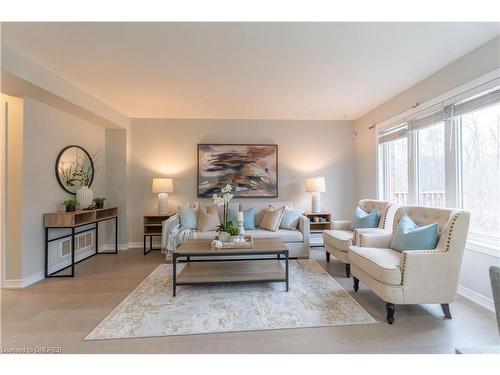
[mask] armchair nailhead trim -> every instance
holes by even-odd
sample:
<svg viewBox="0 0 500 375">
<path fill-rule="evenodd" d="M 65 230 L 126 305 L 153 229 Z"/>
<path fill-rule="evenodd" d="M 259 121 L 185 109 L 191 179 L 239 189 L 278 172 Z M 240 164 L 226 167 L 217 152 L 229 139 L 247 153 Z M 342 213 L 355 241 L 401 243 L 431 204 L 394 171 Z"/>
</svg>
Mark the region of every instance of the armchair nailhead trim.
<svg viewBox="0 0 500 375">
<path fill-rule="evenodd" d="M 448 231 L 448 235 L 446 247 L 445 251 L 427 250 L 422 250 L 424 251 L 419 250 L 419 253 L 436 254 L 442 254 L 449 251 L 450 246 L 451 238 L 453 231 L 454 226 L 458 218 L 461 214 L 463 212 L 459 212 L 454 215 Z M 402 280 L 401 285 L 403 285 L 404 281 L 405 268 L 407 255 L 407 251 L 403 251 L 403 263 L 401 272 L 402 274 Z"/>
</svg>

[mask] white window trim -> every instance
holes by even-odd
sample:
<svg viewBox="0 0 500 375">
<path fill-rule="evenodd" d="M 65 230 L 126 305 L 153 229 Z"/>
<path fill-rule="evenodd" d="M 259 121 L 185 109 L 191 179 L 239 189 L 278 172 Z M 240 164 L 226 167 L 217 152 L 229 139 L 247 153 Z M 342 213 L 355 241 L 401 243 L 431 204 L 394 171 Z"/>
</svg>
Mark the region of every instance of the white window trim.
<svg viewBox="0 0 500 375">
<path fill-rule="evenodd" d="M 385 168 L 380 150 L 379 143 L 379 133 L 398 122 L 404 122 L 406 118 L 428 109 L 441 103 L 448 101 L 457 96 L 498 79 L 500 75 L 500 67 L 465 84 L 457 87 L 432 99 L 418 105 L 418 107 L 410 109 L 375 125 L 375 135 L 374 139 L 376 154 L 376 195 L 378 199 L 385 199 L 384 187 L 380 180 L 381 168 Z M 466 249 L 497 257 L 500 257 L 500 246 L 497 241 L 491 242 L 491 236 L 486 236 L 469 232 Z M 447 173 L 446 180 L 446 184 L 455 180 L 456 192 L 451 192 L 450 201 L 447 200 L 447 205 L 458 207 L 462 206 L 459 201 L 461 185 L 457 179 L 461 178 L 454 173 Z M 411 165 L 415 162 L 416 152 L 416 144 L 415 137 L 411 132 L 408 138 L 409 156 L 409 174 L 412 170 L 414 175 L 418 172 Z M 409 176 L 408 187 L 408 204 L 415 204 L 417 202 L 414 189 L 416 181 L 417 176 Z M 457 145 L 457 126 L 453 123 L 453 127 L 452 136 L 456 147 Z M 459 161 L 453 158 L 447 162 L 456 165 Z M 449 142 L 447 134 L 444 141 Z M 456 171 L 460 169 L 452 168 L 450 170 Z M 453 166 L 447 164 L 446 168 Z"/>
</svg>

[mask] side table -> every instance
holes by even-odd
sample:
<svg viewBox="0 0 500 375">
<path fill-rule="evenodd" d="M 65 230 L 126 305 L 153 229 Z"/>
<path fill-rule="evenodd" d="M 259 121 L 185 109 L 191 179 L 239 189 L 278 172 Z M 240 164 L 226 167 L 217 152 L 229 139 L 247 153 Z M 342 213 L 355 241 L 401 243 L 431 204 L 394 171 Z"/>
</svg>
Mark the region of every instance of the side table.
<svg viewBox="0 0 500 375">
<path fill-rule="evenodd" d="M 143 231 L 144 235 L 143 244 L 144 256 L 152 250 L 161 250 L 161 248 L 153 248 L 153 237 L 162 237 L 162 223 L 174 214 L 161 215 L 157 214 L 148 214 L 143 216 Z M 147 248 L 146 241 L 149 236 L 149 249 Z"/>
<path fill-rule="evenodd" d="M 324 246 L 323 242 L 322 231 L 331 229 L 331 213 L 322 211 L 324 212 L 306 212 L 305 216 L 309 218 L 310 220 L 311 247 L 320 247 Z M 316 218 L 323 221 L 315 221 L 315 218 Z"/>
</svg>

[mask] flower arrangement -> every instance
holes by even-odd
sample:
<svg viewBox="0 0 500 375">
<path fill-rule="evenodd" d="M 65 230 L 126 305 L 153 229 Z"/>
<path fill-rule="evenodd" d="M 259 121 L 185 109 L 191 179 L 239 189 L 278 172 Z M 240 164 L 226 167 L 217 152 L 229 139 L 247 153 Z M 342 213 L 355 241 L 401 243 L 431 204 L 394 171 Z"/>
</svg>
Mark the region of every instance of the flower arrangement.
<svg viewBox="0 0 500 375">
<path fill-rule="evenodd" d="M 232 190 L 233 192 L 233 187 L 231 183 L 227 183 L 221 190 L 221 195 L 213 194 L 212 199 L 213 203 L 219 206 L 223 205 L 223 219 L 221 224 L 216 228 L 220 232 L 227 232 L 233 235 L 239 235 L 239 229 L 235 226 L 233 224 L 228 218 L 229 210 L 229 203 L 233 197 Z"/>
</svg>

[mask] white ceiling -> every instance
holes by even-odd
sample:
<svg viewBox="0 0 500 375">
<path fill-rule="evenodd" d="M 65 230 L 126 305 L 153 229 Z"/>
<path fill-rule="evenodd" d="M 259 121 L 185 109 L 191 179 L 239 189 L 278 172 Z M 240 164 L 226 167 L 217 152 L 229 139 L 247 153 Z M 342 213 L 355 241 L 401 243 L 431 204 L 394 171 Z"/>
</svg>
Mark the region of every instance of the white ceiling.
<svg viewBox="0 0 500 375">
<path fill-rule="evenodd" d="M 9 23 L 2 25 L 2 42 L 82 88 L 130 117 L 288 119 L 344 119 L 355 119 L 499 34 L 499 23 Z"/>
</svg>

